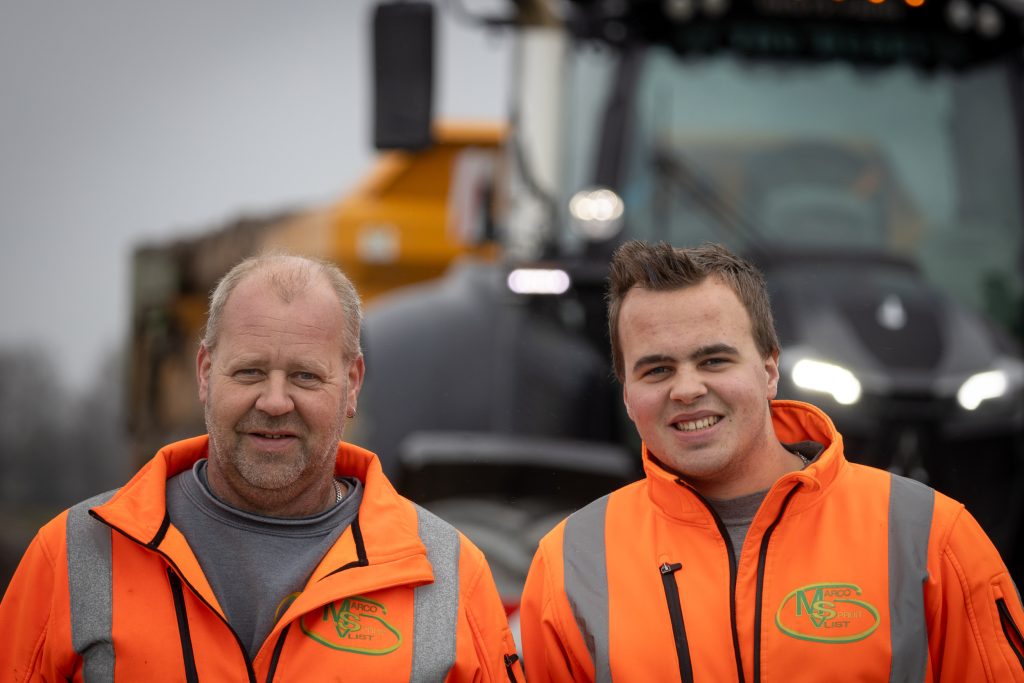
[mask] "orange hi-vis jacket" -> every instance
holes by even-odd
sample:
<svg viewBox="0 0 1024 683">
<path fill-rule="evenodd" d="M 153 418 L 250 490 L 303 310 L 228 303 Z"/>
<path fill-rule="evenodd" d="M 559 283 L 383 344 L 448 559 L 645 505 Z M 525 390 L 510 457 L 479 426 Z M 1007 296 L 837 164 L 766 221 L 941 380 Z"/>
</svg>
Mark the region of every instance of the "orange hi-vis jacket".
<svg viewBox="0 0 1024 683">
<path fill-rule="evenodd" d="M 817 441 L 827 447 L 808 468 L 784 475 L 772 486 L 751 523 L 738 564 L 721 521 L 699 493 L 644 453 L 645 479 L 618 490 L 576 512 L 543 538 L 529 573 L 520 611 L 526 671 L 532 683 L 555 681 L 796 683 L 829 681 L 996 682 L 1024 681 L 1024 647 L 1020 632 L 1024 611 L 1011 579 L 994 546 L 963 506 L 917 482 L 845 461 L 840 437 L 827 416 L 813 405 L 779 400 L 771 405 L 776 434 L 781 442 Z"/>
<path fill-rule="evenodd" d="M 167 446 L 107 502 L 87 501 L 61 514 L 40 531 L 28 549 L 0 605 L 0 681 L 147 681 L 257 682 L 276 681 L 490 681 L 524 680 L 505 614 L 483 554 L 452 527 L 394 492 L 374 454 L 343 442 L 339 445 L 335 473 L 360 478 L 365 487 L 357 517 L 322 559 L 303 590 L 285 609 L 252 661 L 229 624 L 190 547 L 166 516 L 165 481 L 207 455 L 207 437 L 198 437 Z"/>
</svg>

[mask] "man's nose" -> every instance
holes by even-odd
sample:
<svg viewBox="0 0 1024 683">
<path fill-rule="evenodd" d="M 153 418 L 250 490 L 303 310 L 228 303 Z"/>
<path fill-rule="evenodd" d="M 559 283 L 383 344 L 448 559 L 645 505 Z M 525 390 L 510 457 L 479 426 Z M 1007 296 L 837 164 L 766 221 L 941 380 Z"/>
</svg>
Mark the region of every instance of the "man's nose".
<svg viewBox="0 0 1024 683">
<path fill-rule="evenodd" d="M 693 402 L 705 395 L 707 392 L 707 387 L 703 379 L 698 372 L 679 370 L 672 379 L 672 385 L 670 391 L 670 399 L 688 404 Z"/>
<path fill-rule="evenodd" d="M 255 405 L 256 409 L 270 416 L 282 415 L 292 411 L 294 407 L 294 403 L 290 395 L 290 386 L 284 373 L 274 373 L 270 374 L 263 384 Z"/>
</svg>

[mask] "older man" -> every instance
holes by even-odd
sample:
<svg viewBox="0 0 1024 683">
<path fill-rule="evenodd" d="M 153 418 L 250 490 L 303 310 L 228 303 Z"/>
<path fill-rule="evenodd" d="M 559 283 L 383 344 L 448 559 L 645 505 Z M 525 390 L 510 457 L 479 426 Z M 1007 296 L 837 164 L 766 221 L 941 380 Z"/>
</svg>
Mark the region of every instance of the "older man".
<svg viewBox="0 0 1024 683">
<path fill-rule="evenodd" d="M 630 241 L 613 257 L 608 296 L 613 360 L 627 412 L 643 440 L 644 479 L 612 493 L 570 516 L 542 541 L 529 574 L 522 603 L 524 658 L 532 683 L 551 681 L 817 682 L 824 681 L 1024 681 L 1024 612 L 1012 581 L 995 548 L 963 506 L 917 482 L 845 461 L 841 437 L 825 414 L 811 404 L 776 400 L 779 349 L 764 281 L 753 266 L 714 244 L 688 250 Z"/>
<path fill-rule="evenodd" d="M 350 679 L 372 681 L 501 681 L 522 677 L 504 612 L 483 555 L 457 531 L 393 491 L 374 454 L 340 441 L 346 417 L 353 417 L 365 369 L 359 343 L 360 303 L 352 284 L 334 265 L 279 254 L 247 260 L 227 274 L 212 294 L 208 327 L 197 357 L 197 377 L 209 435 L 167 445 L 125 487 L 74 506 L 44 527 L 31 544 L 0 606 L 0 678 L 5 680 L 166 681 L 285 681 Z"/>
</svg>

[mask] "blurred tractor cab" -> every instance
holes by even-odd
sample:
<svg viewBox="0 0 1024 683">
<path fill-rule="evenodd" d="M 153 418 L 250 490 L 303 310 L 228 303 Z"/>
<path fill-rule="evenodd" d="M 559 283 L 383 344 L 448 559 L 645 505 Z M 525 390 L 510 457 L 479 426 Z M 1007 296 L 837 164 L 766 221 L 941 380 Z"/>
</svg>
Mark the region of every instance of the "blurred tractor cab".
<svg viewBox="0 0 1024 683">
<path fill-rule="evenodd" d="M 481 221 L 500 250 L 497 260 L 459 259 L 443 277 L 390 291 L 369 309 L 366 322 L 367 373 L 356 439 L 380 454 L 402 488 L 459 522 L 489 554 L 520 568 L 507 594 L 515 601 L 536 538 L 562 514 L 641 474 L 637 440 L 610 368 L 603 296 L 609 255 L 626 239 L 662 240 L 682 246 L 717 241 L 755 261 L 766 273 L 782 345 L 780 396 L 820 404 L 843 432 L 848 458 L 921 479 L 964 502 L 987 530 L 1019 579 L 1024 579 L 1020 534 L 1024 449 L 1024 326 L 1024 222 L 1021 202 L 1022 18 L 1016 8 L 983 0 L 734 0 L 625 2 L 518 0 L 460 12 L 482 28 L 511 35 L 514 73 L 507 134 L 494 161 Z M 431 105 L 433 5 L 425 2 L 383 2 L 376 7 L 375 140 L 416 153 L 432 145 Z"/>
</svg>

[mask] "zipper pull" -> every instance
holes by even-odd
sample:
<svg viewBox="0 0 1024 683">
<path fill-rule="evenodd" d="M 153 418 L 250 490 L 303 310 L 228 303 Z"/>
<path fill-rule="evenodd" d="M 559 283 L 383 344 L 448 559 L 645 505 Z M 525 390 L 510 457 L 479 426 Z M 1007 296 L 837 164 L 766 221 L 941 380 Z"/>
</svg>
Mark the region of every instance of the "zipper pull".
<svg viewBox="0 0 1024 683">
<path fill-rule="evenodd" d="M 670 564 L 666 562 L 659 567 L 660 574 L 665 575 L 670 574 L 681 569 L 682 566 L 681 563 L 676 563 Z"/>
<path fill-rule="evenodd" d="M 507 675 L 510 683 L 518 683 L 514 670 L 514 664 L 520 660 L 518 654 L 505 654 L 504 659 Z"/>
</svg>

